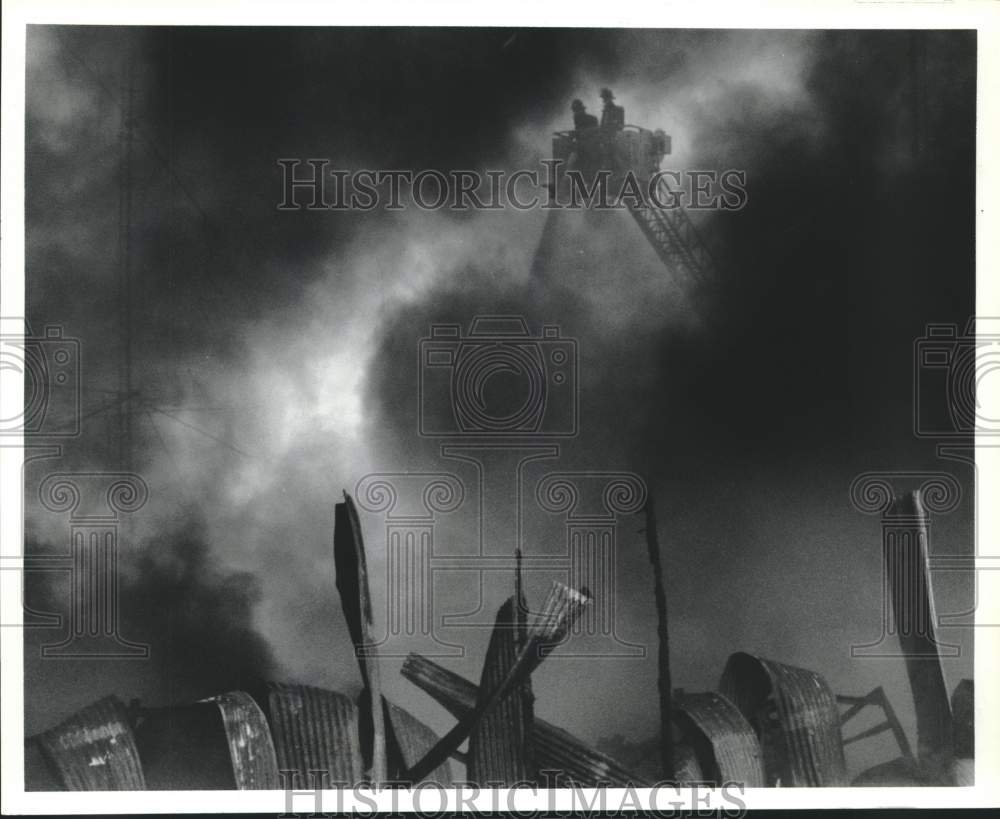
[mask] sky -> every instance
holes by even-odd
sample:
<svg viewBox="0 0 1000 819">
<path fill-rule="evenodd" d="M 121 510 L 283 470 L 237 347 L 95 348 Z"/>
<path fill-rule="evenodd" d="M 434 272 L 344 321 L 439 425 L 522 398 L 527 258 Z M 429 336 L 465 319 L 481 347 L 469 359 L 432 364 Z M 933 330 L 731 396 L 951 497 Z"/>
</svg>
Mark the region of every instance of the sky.
<svg viewBox="0 0 1000 819">
<path fill-rule="evenodd" d="M 332 555 L 333 504 L 370 472 L 453 472 L 475 489 L 471 465 L 443 457 L 438 439 L 418 437 L 419 345 L 434 323 L 468 324 L 481 314 L 523 315 L 533 335 L 549 324 L 577 343 L 579 436 L 560 443 L 559 459 L 525 468 L 532 481 L 548 470 L 637 473 L 655 502 L 666 574 L 673 684 L 691 691 L 714 690 L 728 654 L 740 650 L 816 670 L 840 693 L 860 694 L 883 684 L 913 740 L 912 703 L 900 660 L 851 659 L 850 645 L 879 639 L 881 604 L 880 522 L 853 509 L 848 491 L 855 475 L 875 470 L 951 472 L 966 490 L 957 511 L 932 522 L 932 553 L 973 552 L 972 480 L 965 466 L 937 458 L 933 442 L 913 435 L 914 344 L 929 322 L 963 324 L 974 311 L 975 33 L 964 32 L 456 29 L 29 28 L 26 137 L 27 303 L 32 331 L 54 324 L 80 342 L 83 428 L 59 458 L 34 461 L 25 474 L 30 487 L 52 471 L 130 469 L 150 485 L 150 501 L 122 529 L 121 630 L 152 647 L 149 661 L 40 660 L 37 647 L 54 639 L 47 629 L 27 633 L 25 730 L 38 731 L 108 692 L 154 705 L 190 701 L 262 676 L 352 690 L 360 684 L 334 586 Z M 715 296 L 696 302 L 676 271 L 666 270 L 627 213 L 515 211 L 281 211 L 281 158 L 328 158 L 338 168 L 517 170 L 548 157 L 551 132 L 571 127 L 570 101 L 578 96 L 597 112 L 601 86 L 612 87 L 629 123 L 669 132 L 674 146 L 663 167 L 746 170 L 748 205 L 738 212 L 696 215 L 717 262 Z M 647 657 L 551 657 L 535 675 L 536 713 L 592 742 L 618 733 L 639 742 L 656 730 L 656 620 L 641 515 L 620 518 L 616 540 L 615 632 L 626 642 L 648 647 Z M 123 454 L 115 401 L 123 347 L 121 187 L 128 155 L 132 452 Z M 474 574 L 442 575 L 434 606 L 495 610 L 512 588 L 509 573 L 490 574 L 477 601 Z M 29 554 L 65 549 L 68 520 L 40 508 L 29 489 L 25 518 Z M 445 713 L 396 674 L 402 658 L 386 657 L 388 694 L 442 731 L 451 725 Z M 380 515 L 363 511 L 378 621 L 384 621 L 386 554 Z M 453 555 L 476 549 L 477 523 L 469 504 L 441 524 L 434 547 Z M 559 521 L 530 507 L 523 518 L 527 553 L 556 554 L 564 537 Z M 477 680 L 488 635 L 483 629 L 444 630 L 467 650 L 447 666 Z M 971 579 L 944 573 L 934 579 L 939 614 L 970 608 Z M 970 630 L 951 628 L 945 637 L 963 650 L 944 667 L 949 690 L 972 670 Z M 29 574 L 27 595 L 43 610 L 59 609 L 65 589 Z M 893 755 L 881 738 L 847 757 L 853 772 Z M 499 513 L 486 518 L 484 541 L 503 546 L 509 522 Z M 551 576 L 538 571 L 527 578 L 534 603 Z M 122 123 L 131 98 L 132 152 L 125 153 Z"/>
</svg>

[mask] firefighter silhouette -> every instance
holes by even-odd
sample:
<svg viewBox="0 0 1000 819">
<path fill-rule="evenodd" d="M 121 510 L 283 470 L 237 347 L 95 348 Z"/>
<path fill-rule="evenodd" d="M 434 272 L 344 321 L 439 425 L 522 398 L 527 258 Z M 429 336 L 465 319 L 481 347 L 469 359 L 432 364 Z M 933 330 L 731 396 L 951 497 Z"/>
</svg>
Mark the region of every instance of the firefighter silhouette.
<svg viewBox="0 0 1000 819">
<path fill-rule="evenodd" d="M 578 99 L 574 99 L 571 105 L 573 113 L 574 125 L 574 129 L 578 131 L 598 126 L 598 120 L 594 115 L 586 113 L 586 108 L 583 102 Z"/>
<path fill-rule="evenodd" d="M 624 114 L 624 107 L 614 104 L 614 96 L 611 90 L 607 88 L 604 88 L 599 92 L 604 104 L 600 124 L 600 128 L 608 130 L 620 130 L 624 128 L 625 121 Z"/>
</svg>

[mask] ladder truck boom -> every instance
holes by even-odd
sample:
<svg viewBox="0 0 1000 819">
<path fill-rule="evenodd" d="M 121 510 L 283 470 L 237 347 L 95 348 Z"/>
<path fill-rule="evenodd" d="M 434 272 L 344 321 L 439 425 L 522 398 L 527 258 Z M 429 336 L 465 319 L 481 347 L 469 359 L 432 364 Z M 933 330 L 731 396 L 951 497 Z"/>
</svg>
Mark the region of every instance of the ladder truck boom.
<svg viewBox="0 0 1000 819">
<path fill-rule="evenodd" d="M 715 263 L 705 242 L 684 207 L 678 204 L 680 192 L 674 189 L 663 174 L 656 177 L 663 157 L 671 152 L 671 138 L 661 130 L 651 131 L 631 124 L 620 129 L 590 128 L 555 133 L 553 140 L 553 158 L 564 162 L 567 170 L 577 169 L 587 176 L 606 170 L 613 190 L 621 190 L 621 183 L 630 171 L 645 192 L 652 183 L 656 201 L 640 201 L 632 195 L 623 196 L 621 204 L 627 209 L 667 270 L 680 281 L 685 290 L 696 300 L 706 290 L 713 289 L 718 279 Z"/>
</svg>

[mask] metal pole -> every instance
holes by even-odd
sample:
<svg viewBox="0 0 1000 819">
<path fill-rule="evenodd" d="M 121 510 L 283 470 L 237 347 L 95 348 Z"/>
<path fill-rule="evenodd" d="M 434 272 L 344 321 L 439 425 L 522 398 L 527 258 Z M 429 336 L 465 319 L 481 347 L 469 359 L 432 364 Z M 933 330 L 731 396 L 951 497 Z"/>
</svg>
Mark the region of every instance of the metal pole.
<svg viewBox="0 0 1000 819">
<path fill-rule="evenodd" d="M 651 495 L 645 503 L 645 532 L 649 558 L 653 571 L 654 592 L 658 626 L 658 685 L 660 708 L 660 752 L 664 777 L 671 782 L 674 777 L 674 766 L 672 736 L 672 685 L 669 658 L 669 640 L 667 603 L 654 505 Z"/>
</svg>

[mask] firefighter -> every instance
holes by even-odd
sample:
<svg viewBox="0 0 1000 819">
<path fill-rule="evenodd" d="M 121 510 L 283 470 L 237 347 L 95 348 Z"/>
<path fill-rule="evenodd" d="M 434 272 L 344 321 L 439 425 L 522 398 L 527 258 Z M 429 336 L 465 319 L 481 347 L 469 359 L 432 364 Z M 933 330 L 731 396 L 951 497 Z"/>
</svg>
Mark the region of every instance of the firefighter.
<svg viewBox="0 0 1000 819">
<path fill-rule="evenodd" d="M 574 125 L 574 129 L 578 131 L 588 128 L 599 126 L 596 116 L 586 113 L 586 107 L 580 99 L 574 99 L 571 105 L 573 113 Z"/>
<path fill-rule="evenodd" d="M 613 103 L 614 96 L 611 90 L 607 88 L 604 88 L 599 92 L 604 104 L 600 125 L 602 129 L 614 131 L 623 129 L 625 124 L 624 113 L 624 108 Z"/>
<path fill-rule="evenodd" d="M 596 163 L 602 153 L 599 124 L 597 117 L 586 112 L 585 104 L 580 99 L 574 99 L 571 105 L 574 119 L 573 150 L 569 160 L 569 166 L 578 168 L 591 166 Z"/>
</svg>

